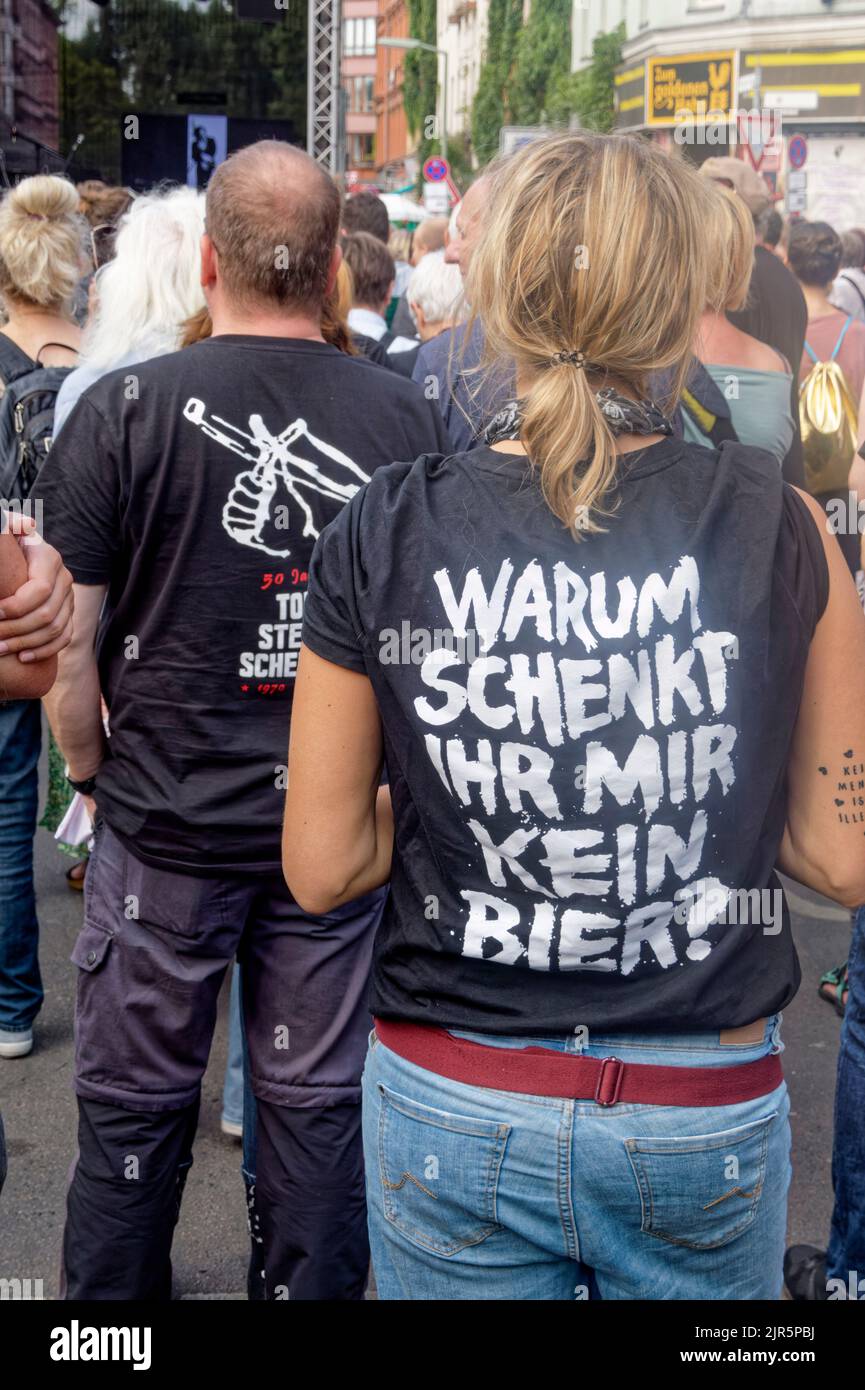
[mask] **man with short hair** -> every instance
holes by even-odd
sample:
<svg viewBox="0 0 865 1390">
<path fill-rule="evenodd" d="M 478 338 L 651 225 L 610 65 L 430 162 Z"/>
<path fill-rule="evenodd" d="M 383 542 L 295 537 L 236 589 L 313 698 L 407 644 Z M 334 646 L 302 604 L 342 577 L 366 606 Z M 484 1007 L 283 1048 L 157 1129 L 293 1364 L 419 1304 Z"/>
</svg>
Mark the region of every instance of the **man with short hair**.
<svg viewBox="0 0 865 1390">
<path fill-rule="evenodd" d="M 412 268 L 416 268 L 424 257 L 433 252 L 444 251 L 446 235 L 448 226 L 448 218 L 441 216 L 431 216 L 418 224 L 412 238 L 411 261 Z"/>
<path fill-rule="evenodd" d="M 365 1001 L 370 952 L 384 897 L 380 890 L 319 919 L 304 912 L 288 893 L 281 871 L 281 827 L 290 713 L 310 557 L 317 535 L 379 465 L 450 449 L 441 421 L 416 386 L 323 342 L 320 316 L 339 269 L 339 199 L 332 181 L 308 156 L 281 142 L 265 141 L 242 150 L 217 168 L 208 186 L 201 276 L 214 328 L 210 340 L 102 378 L 77 403 L 39 478 L 47 535 L 62 546 L 76 585 L 76 630 L 47 709 L 74 785 L 96 804 L 96 845 L 87 873 L 84 927 L 72 954 L 79 977 L 75 1077 L 79 1111 L 79 1153 L 68 1197 L 64 1257 L 67 1298 L 159 1300 L 171 1297 L 170 1249 L 192 1147 L 220 987 L 235 956 L 241 963 L 250 1076 L 257 1103 L 258 1179 L 249 1197 L 267 1299 L 361 1299 L 368 1267 L 360 1133 L 360 1077 L 369 1023 Z M 100 687 L 110 712 L 110 738 L 102 730 Z"/>
<path fill-rule="evenodd" d="M 394 334 L 388 330 L 385 313 L 391 299 L 395 274 L 394 261 L 386 246 L 369 233 L 358 232 L 343 238 L 343 253 L 352 277 L 353 291 L 353 306 L 348 315 L 349 328 L 355 334 L 379 344 L 385 350 L 388 367 L 404 376 L 411 377 L 419 345 L 418 339 Z"/>
<path fill-rule="evenodd" d="M 448 221 L 446 217 L 428 217 L 417 226 L 412 238 L 410 260 L 411 267 L 416 269 L 424 258 L 434 252 L 444 252 Z M 416 325 L 412 316 L 406 292 L 398 300 L 391 324 L 393 334 L 411 337 L 416 333 Z"/>
<path fill-rule="evenodd" d="M 412 375 L 414 381 L 422 385 L 426 395 L 437 401 L 449 434 L 456 450 L 469 450 L 483 443 L 483 429 L 514 392 L 515 386 L 508 372 L 491 375 L 478 371 L 483 355 L 483 333 L 479 323 L 475 322 L 469 335 L 466 323 L 439 335 L 420 348 Z M 482 174 L 469 188 L 452 217 L 454 228 L 445 251 L 445 263 L 458 265 L 464 281 L 468 274 L 474 250 L 482 234 L 490 189 L 489 178 Z"/>
<path fill-rule="evenodd" d="M 343 206 L 342 215 L 342 231 L 345 236 L 360 232 L 365 232 L 375 237 L 387 247 L 390 235 L 390 223 L 386 205 L 378 195 L 368 191 L 361 191 L 347 198 Z"/>
</svg>

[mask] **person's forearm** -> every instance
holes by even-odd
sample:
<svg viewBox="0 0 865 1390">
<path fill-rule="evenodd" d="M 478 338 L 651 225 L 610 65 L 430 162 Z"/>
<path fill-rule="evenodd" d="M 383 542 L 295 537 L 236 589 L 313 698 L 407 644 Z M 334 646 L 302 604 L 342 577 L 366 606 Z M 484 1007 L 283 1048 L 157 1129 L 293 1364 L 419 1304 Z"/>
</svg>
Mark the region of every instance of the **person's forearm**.
<svg viewBox="0 0 865 1390">
<path fill-rule="evenodd" d="M 58 676 L 54 687 L 43 700 L 53 734 L 69 767 L 69 774 L 76 780 L 84 780 L 96 774 L 103 760 L 105 739 L 101 713 L 99 676 L 94 652 L 76 650 L 74 643 L 61 657 Z"/>
<path fill-rule="evenodd" d="M 362 865 L 347 882 L 343 890 L 334 897 L 333 907 L 349 902 L 385 884 L 390 878 L 393 849 L 394 829 L 393 813 L 389 786 L 379 787 L 377 793 L 372 834 L 367 856 Z"/>
<path fill-rule="evenodd" d="M 374 807 L 370 808 L 368 820 L 362 825 L 356 826 L 341 845 L 338 837 L 328 845 L 327 872 L 323 872 L 320 862 L 310 878 L 309 868 L 310 858 L 301 849 L 298 853 L 297 836 L 286 830 L 284 841 L 284 865 L 288 885 L 298 902 L 307 910 L 317 915 L 322 915 L 387 883 L 390 877 L 394 834 L 393 813 L 389 786 L 378 788 Z"/>
</svg>

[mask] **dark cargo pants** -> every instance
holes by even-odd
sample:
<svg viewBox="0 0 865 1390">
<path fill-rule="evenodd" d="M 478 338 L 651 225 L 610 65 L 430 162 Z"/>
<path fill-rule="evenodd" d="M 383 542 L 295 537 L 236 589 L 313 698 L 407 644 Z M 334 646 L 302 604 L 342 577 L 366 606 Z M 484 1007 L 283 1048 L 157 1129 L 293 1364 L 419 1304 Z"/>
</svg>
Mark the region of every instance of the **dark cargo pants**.
<svg viewBox="0 0 865 1390">
<path fill-rule="evenodd" d="M 156 869 L 137 860 L 103 822 L 87 871 L 84 926 L 71 956 L 79 968 L 75 1076 L 79 1107 L 79 1151 L 69 1191 L 64 1246 L 65 1293 L 68 1299 L 163 1299 L 171 1296 L 170 1247 L 193 1147 L 202 1078 L 207 1063 L 224 973 L 236 955 L 241 959 L 247 1047 L 259 1122 L 255 1217 L 265 1297 L 276 1299 L 361 1299 L 369 1261 L 360 1134 L 360 1082 L 369 1025 L 366 996 L 372 946 L 384 898 L 384 889 L 321 917 L 310 917 L 295 903 L 280 876 L 204 878 Z"/>
</svg>

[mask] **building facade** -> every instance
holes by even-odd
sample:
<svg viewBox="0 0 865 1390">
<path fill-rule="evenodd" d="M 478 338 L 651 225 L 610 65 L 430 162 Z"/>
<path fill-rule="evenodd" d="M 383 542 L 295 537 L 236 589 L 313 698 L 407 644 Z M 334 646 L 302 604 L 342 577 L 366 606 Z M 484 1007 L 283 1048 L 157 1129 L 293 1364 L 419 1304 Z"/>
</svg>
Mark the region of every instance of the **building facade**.
<svg viewBox="0 0 865 1390">
<path fill-rule="evenodd" d="M 477 88 L 484 55 L 487 31 L 488 0 L 437 0 L 437 45 L 447 56 L 447 85 L 444 114 L 448 136 L 456 136 L 470 134 L 472 104 Z M 440 57 L 439 79 L 444 80 L 443 61 Z"/>
<path fill-rule="evenodd" d="M 344 99 L 346 142 L 346 177 L 348 185 L 374 181 L 376 168 L 376 140 L 377 122 L 375 96 L 377 53 L 376 47 L 378 0 L 343 0 L 341 74 Z"/>
<path fill-rule="evenodd" d="M 840 228 L 865 223 L 865 3 L 861 0 L 649 0 L 582 0 L 576 0 L 573 16 L 573 67 L 578 70 L 590 60 L 593 37 L 624 22 L 626 35 L 622 61 L 614 81 L 618 128 L 640 131 L 669 146 L 680 145 L 685 155 L 699 162 L 708 156 L 729 153 L 751 161 L 774 191 L 781 207 L 790 215 L 826 220 Z M 754 139 L 756 117 L 761 127 Z"/>
<path fill-rule="evenodd" d="M 410 134 L 403 104 L 404 67 L 406 54 L 404 50 L 380 47 L 378 51 L 375 92 L 377 119 L 377 180 L 383 191 L 398 190 L 413 184 L 417 176 L 416 140 Z M 409 36 L 409 14 L 405 0 L 378 0 L 378 38 L 405 38 Z"/>
<path fill-rule="evenodd" d="M 58 54 L 58 18 L 47 0 L 0 0 L 0 112 L 4 118 L 4 149 L 11 139 L 10 127 L 15 127 L 16 135 L 52 150 L 57 150 L 59 131 Z"/>
</svg>

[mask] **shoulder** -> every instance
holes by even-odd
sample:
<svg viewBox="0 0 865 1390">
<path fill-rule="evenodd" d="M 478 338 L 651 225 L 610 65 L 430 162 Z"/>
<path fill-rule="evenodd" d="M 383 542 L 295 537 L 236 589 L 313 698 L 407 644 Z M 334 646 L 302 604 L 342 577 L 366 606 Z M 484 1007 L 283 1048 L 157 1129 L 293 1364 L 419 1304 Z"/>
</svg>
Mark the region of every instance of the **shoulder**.
<svg viewBox="0 0 865 1390">
<path fill-rule="evenodd" d="M 401 535 L 407 523 L 415 534 L 424 527 L 423 517 L 430 505 L 433 492 L 454 483 L 462 472 L 466 459 L 465 455 L 446 455 L 438 453 L 425 453 L 410 461 L 397 461 L 376 468 L 369 479 L 341 511 L 331 526 L 343 526 L 349 530 L 360 532 L 374 530 L 379 539 L 384 531 L 399 530 Z"/>
<path fill-rule="evenodd" d="M 194 347 L 148 359 L 142 362 L 127 361 L 106 371 L 88 367 L 86 363 L 74 371 L 67 380 L 73 382 L 72 389 L 106 419 L 118 415 L 129 400 L 138 398 L 145 386 L 152 387 L 169 382 L 174 390 L 189 368 Z M 130 395 L 130 378 L 134 378 L 135 396 Z"/>
<path fill-rule="evenodd" d="M 418 368 L 422 363 L 426 371 L 442 371 L 453 354 L 461 354 L 465 341 L 466 325 L 462 324 L 452 329 L 446 330 L 421 345 L 418 355 L 417 363 Z"/>
<path fill-rule="evenodd" d="M 719 465 L 736 478 L 748 479 L 751 485 L 766 493 L 772 493 L 780 497 L 784 485 L 782 472 L 777 458 L 767 450 L 733 441 L 724 441 L 717 452 Z"/>
</svg>

